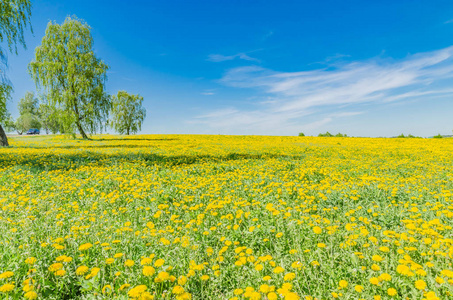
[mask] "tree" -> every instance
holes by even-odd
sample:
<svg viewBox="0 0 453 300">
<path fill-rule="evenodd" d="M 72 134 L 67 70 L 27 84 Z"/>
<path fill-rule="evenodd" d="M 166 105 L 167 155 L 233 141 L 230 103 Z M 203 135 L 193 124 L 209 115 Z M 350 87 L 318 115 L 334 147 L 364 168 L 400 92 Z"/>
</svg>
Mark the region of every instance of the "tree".
<svg viewBox="0 0 453 300">
<path fill-rule="evenodd" d="M 27 131 L 32 128 L 41 129 L 41 124 L 36 116 L 30 113 L 27 113 L 22 115 L 16 120 L 15 125 L 16 130 L 20 136 L 22 133 Z"/>
<path fill-rule="evenodd" d="M 85 132 L 87 130 L 92 133 L 102 129 L 107 119 L 110 108 L 110 100 L 104 89 L 108 67 L 105 63 L 95 56 L 93 49 L 93 39 L 90 31 L 91 29 L 84 21 L 69 17 L 60 25 L 49 21 L 41 46 L 36 47 L 35 58 L 29 65 L 29 71 L 33 78 L 38 89 L 43 89 L 46 96 L 51 106 L 60 106 L 67 116 L 64 121 L 70 125 L 68 130 L 73 130 L 75 126 L 84 139 L 89 139 Z"/>
<path fill-rule="evenodd" d="M 131 133 L 135 133 L 141 130 L 141 126 L 146 116 L 146 110 L 142 106 L 143 101 L 143 97 L 139 95 L 133 95 L 129 94 L 125 91 L 119 91 L 116 96 L 112 96 L 112 111 L 111 109 L 112 117 L 110 122 L 110 126 L 115 129 L 118 133 L 123 134 L 129 135 Z"/>
<path fill-rule="evenodd" d="M 21 44 L 25 49 L 24 30 L 30 22 L 31 10 L 31 2 L 28 0 L 0 0 L 0 43 L 6 42 L 9 52 L 17 54 L 17 45 Z M 8 146 L 8 141 L 2 125 L 5 125 L 6 115 L 7 117 L 6 102 L 11 98 L 12 86 L 5 74 L 5 70 L 7 66 L 6 52 L 7 51 L 0 47 L 0 146 Z"/>
<path fill-rule="evenodd" d="M 20 115 L 28 114 L 37 115 L 38 113 L 38 99 L 36 98 L 35 97 L 33 92 L 31 92 L 27 91 L 24 97 L 20 99 L 18 106 L 18 108 Z"/>
<path fill-rule="evenodd" d="M 11 99 L 11 96 L 12 88 L 10 84 L 0 82 L 0 146 L 9 146 L 6 134 L 1 124 L 5 125 L 5 122 L 7 118 L 8 113 L 6 109 L 6 102 Z"/>
<path fill-rule="evenodd" d="M 33 92 L 26 92 L 25 97 L 21 98 L 18 104 L 18 108 L 20 116 L 15 123 L 15 127 L 19 135 L 28 130 L 34 128 L 41 129 L 41 124 L 39 120 L 38 113 L 38 99 L 35 97 Z"/>
<path fill-rule="evenodd" d="M 54 134 L 59 133 L 65 133 L 64 120 L 66 117 L 64 111 L 59 108 L 45 103 L 40 103 L 38 110 L 38 116 L 43 128 L 46 130 L 46 134 L 50 132 Z"/>
<path fill-rule="evenodd" d="M 333 135 L 329 132 L 327 131 L 326 133 L 322 134 L 323 133 L 318 134 L 318 137 L 333 137 Z"/>
<path fill-rule="evenodd" d="M 16 130 L 15 122 L 14 120 L 9 113 L 7 113 L 5 118 L 4 119 L 4 128 L 6 132 L 10 132 Z"/>
</svg>

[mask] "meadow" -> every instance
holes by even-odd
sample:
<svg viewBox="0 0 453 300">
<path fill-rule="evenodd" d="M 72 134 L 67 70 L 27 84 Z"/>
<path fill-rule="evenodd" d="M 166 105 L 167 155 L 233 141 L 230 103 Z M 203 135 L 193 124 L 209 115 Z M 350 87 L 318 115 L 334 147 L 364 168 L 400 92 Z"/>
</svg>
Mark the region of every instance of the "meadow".
<svg viewBox="0 0 453 300">
<path fill-rule="evenodd" d="M 10 137 L 12 147 L 0 149 L 0 299 L 308 299 L 453 299 L 453 139 L 394 139 L 295 137 L 176 135 L 142 135 L 126 137 L 100 135 L 86 141 L 60 136 Z"/>
</svg>

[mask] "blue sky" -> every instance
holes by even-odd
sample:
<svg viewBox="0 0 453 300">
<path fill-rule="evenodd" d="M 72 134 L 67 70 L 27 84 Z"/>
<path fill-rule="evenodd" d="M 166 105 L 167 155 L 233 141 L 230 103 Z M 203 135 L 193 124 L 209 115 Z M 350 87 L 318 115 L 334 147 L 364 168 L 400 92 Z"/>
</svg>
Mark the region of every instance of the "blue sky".
<svg viewBox="0 0 453 300">
<path fill-rule="evenodd" d="M 296 135 L 299 131 L 312 136 L 327 131 L 355 136 L 393 136 L 401 133 L 428 136 L 453 133 L 453 1 L 234 1 L 166 1 L 34 0 L 32 18 L 34 34 L 26 34 L 27 50 L 19 49 L 19 56 L 9 55 L 9 76 L 15 88 L 13 100 L 7 107 L 17 118 L 17 103 L 27 90 L 35 91 L 35 86 L 27 72 L 27 68 L 50 20 L 62 23 L 67 15 L 75 15 L 91 25 L 96 54 L 110 66 L 107 87 L 110 94 L 122 90 L 143 95 L 148 115 L 142 133 L 260 134 L 269 135 Z"/>
</svg>

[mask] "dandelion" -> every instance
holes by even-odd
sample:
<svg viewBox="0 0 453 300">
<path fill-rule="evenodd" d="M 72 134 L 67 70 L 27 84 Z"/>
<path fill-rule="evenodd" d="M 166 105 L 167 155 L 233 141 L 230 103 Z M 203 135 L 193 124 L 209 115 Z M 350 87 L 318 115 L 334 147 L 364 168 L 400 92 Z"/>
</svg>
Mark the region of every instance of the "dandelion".
<svg viewBox="0 0 453 300">
<path fill-rule="evenodd" d="M 110 258 L 106 259 L 106 264 L 108 265 L 113 264 L 115 260 L 113 259 L 115 258 Z"/>
<path fill-rule="evenodd" d="M 322 232 L 322 231 L 321 227 L 317 226 L 316 226 L 314 227 L 313 228 L 313 232 L 316 234 L 321 234 Z"/>
<path fill-rule="evenodd" d="M 30 264 L 28 265 L 33 265 L 35 263 L 37 259 L 34 257 L 27 257 L 29 258 L 25 259 L 25 263 Z"/>
<path fill-rule="evenodd" d="M 202 281 L 207 281 L 210 277 L 207 275 L 203 275 L 200 277 Z"/>
<path fill-rule="evenodd" d="M 111 293 L 113 290 L 111 286 L 109 285 L 105 285 L 102 289 L 102 293 L 105 294 Z"/>
<path fill-rule="evenodd" d="M 160 267 L 166 262 L 162 259 L 157 259 L 154 264 L 155 267 Z"/>
<path fill-rule="evenodd" d="M 33 300 L 38 298 L 38 294 L 34 291 L 29 291 L 25 293 L 24 296 L 26 299 Z"/>
<path fill-rule="evenodd" d="M 172 293 L 178 295 L 183 294 L 185 292 L 183 287 L 178 285 L 176 286 L 174 286 L 172 290 Z"/>
<path fill-rule="evenodd" d="M 130 267 L 134 266 L 135 262 L 133 260 L 127 259 L 124 264 L 126 267 Z"/>
<path fill-rule="evenodd" d="M 235 289 L 233 293 L 236 295 L 240 295 L 244 293 L 243 289 Z"/>
<path fill-rule="evenodd" d="M 187 283 L 187 279 L 188 280 L 186 276 L 180 276 L 178 279 L 178 283 L 179 285 L 183 286 Z"/>
<path fill-rule="evenodd" d="M 79 266 L 76 270 L 76 275 L 82 276 L 86 274 L 89 270 L 90 269 L 86 266 Z"/>
<path fill-rule="evenodd" d="M 361 293 L 364 289 L 365 288 L 361 285 L 356 285 L 354 288 L 356 292 Z"/>
<path fill-rule="evenodd" d="M 128 292 L 128 296 L 132 298 L 139 298 L 147 289 L 148 288 L 144 285 L 140 285 L 133 288 Z"/>
<path fill-rule="evenodd" d="M 60 276 L 61 277 L 65 275 L 66 273 L 66 271 L 64 270 L 58 270 L 54 273 L 56 277 L 57 276 Z"/>
<path fill-rule="evenodd" d="M 12 291 L 15 287 L 15 285 L 10 283 L 7 283 L 0 286 L 0 292 L 7 293 Z"/>
<path fill-rule="evenodd" d="M 90 249 L 93 245 L 90 243 L 87 243 L 80 245 L 78 249 L 80 251 L 84 251 Z"/>
<path fill-rule="evenodd" d="M 11 277 L 15 274 L 14 273 L 10 271 L 7 271 L 0 274 L 0 279 L 6 279 Z"/>
<path fill-rule="evenodd" d="M 421 280 L 417 280 L 415 283 L 415 287 L 419 290 L 424 290 L 426 287 L 427 286 L 425 281 Z"/>
<path fill-rule="evenodd" d="M 154 267 L 150 266 L 144 266 L 142 272 L 144 276 L 151 276 L 155 274 L 155 270 Z"/>
<path fill-rule="evenodd" d="M 348 286 L 348 282 L 344 280 L 340 280 L 339 283 L 339 287 L 342 288 L 346 288 Z"/>
<path fill-rule="evenodd" d="M 379 255 L 373 255 L 372 258 L 372 260 L 378 262 L 380 262 L 384 259 Z"/>
<path fill-rule="evenodd" d="M 150 265 L 152 262 L 152 258 L 146 257 L 142 259 L 140 263 L 142 264 L 140 265 Z"/>
<path fill-rule="evenodd" d="M 384 273 L 379 276 L 379 280 L 384 281 L 391 281 L 391 277 L 392 278 L 390 274 L 386 273 Z"/>
<path fill-rule="evenodd" d="M 284 276 L 284 280 L 286 281 L 290 281 L 293 280 L 296 276 L 296 274 L 294 273 L 288 273 Z"/>
<path fill-rule="evenodd" d="M 397 295 L 397 290 L 393 288 L 389 288 L 387 291 L 387 293 L 389 296 L 393 296 Z"/>
<path fill-rule="evenodd" d="M 63 264 L 61 263 L 56 263 L 52 264 L 51 266 L 49 266 L 48 270 L 51 272 L 55 272 L 63 268 Z"/>
<path fill-rule="evenodd" d="M 277 294 L 273 292 L 270 292 L 267 296 L 268 300 L 277 300 L 278 298 Z"/>
</svg>

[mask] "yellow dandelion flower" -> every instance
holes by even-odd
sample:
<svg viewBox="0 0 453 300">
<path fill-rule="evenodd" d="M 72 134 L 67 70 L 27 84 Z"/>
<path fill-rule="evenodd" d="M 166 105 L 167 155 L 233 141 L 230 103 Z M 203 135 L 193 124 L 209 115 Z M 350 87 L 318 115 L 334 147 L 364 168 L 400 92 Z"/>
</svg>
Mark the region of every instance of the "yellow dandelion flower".
<svg viewBox="0 0 453 300">
<path fill-rule="evenodd" d="M 25 298 L 31 300 L 37 299 L 38 298 L 38 294 L 34 291 L 28 291 L 30 292 L 26 292 L 24 295 Z"/>
<path fill-rule="evenodd" d="M 81 276 L 86 274 L 88 272 L 89 268 L 86 266 L 79 266 L 76 270 L 76 275 L 77 275 Z"/>
<path fill-rule="evenodd" d="M 15 287 L 15 285 L 11 283 L 7 283 L 0 286 L 0 292 L 7 293 L 12 291 Z"/>
<path fill-rule="evenodd" d="M 426 287 L 427 286 L 425 281 L 421 280 L 417 280 L 415 283 L 415 287 L 419 290 L 424 290 Z"/>
<path fill-rule="evenodd" d="M 397 295 L 397 290 L 393 288 L 389 288 L 387 291 L 387 293 L 389 296 L 393 296 Z"/>
<path fill-rule="evenodd" d="M 144 266 L 142 272 L 144 276 L 151 276 L 155 274 L 155 268 L 151 266 Z"/>
<path fill-rule="evenodd" d="M 160 267 L 166 262 L 162 259 L 157 259 L 154 264 L 155 267 Z"/>
<path fill-rule="evenodd" d="M 6 279 L 11 277 L 15 274 L 14 273 L 10 271 L 7 271 L 0 274 L 0 279 Z"/>
<path fill-rule="evenodd" d="M 90 243 L 86 243 L 81 245 L 80 245 L 78 249 L 80 251 L 84 251 L 89 249 L 94 245 Z"/>
</svg>

